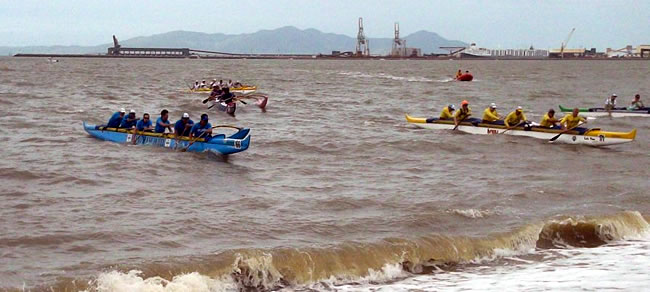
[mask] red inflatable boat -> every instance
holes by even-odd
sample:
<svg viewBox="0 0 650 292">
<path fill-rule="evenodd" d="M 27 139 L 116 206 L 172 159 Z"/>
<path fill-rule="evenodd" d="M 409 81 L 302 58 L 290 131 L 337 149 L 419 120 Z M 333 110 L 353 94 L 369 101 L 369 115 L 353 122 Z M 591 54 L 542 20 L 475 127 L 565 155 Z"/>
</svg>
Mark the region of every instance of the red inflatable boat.
<svg viewBox="0 0 650 292">
<path fill-rule="evenodd" d="M 461 75 L 456 79 L 459 81 L 472 81 L 473 79 L 473 75 L 470 74 L 470 73 L 466 73 Z"/>
</svg>

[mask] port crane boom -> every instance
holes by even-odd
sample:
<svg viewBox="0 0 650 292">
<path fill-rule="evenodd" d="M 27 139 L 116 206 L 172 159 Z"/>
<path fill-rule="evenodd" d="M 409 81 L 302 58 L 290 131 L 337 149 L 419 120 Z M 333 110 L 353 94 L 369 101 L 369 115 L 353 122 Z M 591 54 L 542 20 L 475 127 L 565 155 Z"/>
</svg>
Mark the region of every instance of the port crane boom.
<svg viewBox="0 0 650 292">
<path fill-rule="evenodd" d="M 564 58 L 564 49 L 565 49 L 573 34 L 575 30 L 575 28 L 572 28 L 572 29 L 563 43 L 561 44 L 560 53 L 561 58 Z"/>
</svg>

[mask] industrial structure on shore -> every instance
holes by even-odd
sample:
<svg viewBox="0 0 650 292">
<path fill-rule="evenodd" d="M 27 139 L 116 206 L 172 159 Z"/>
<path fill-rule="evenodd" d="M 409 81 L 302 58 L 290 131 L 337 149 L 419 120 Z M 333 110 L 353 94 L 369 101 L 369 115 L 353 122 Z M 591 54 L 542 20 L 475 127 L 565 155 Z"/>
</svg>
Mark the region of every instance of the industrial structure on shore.
<svg viewBox="0 0 650 292">
<path fill-rule="evenodd" d="M 526 49 L 494 49 L 482 48 L 473 43 L 466 47 L 440 47 L 440 49 L 448 50 L 449 54 L 423 54 L 421 48 L 408 47 L 406 40 L 400 37 L 399 23 L 394 23 L 394 36 L 391 50 L 385 55 L 371 55 L 369 39 L 365 36 L 363 22 L 361 16 L 358 20 L 358 31 L 355 51 L 333 51 L 329 54 L 246 54 L 211 51 L 186 48 L 150 48 L 122 47 L 113 34 L 113 47 L 108 47 L 106 55 L 74 54 L 16 54 L 17 57 L 81 57 L 122 58 L 191 58 L 240 59 L 246 58 L 255 59 L 315 59 L 319 58 L 332 59 L 340 58 L 397 59 L 407 58 L 412 59 L 463 59 L 467 58 L 476 59 L 579 59 L 636 58 L 650 58 L 650 45 L 640 45 L 636 47 L 629 45 L 624 48 L 618 49 L 607 48 L 607 52 L 596 52 L 596 48 L 586 49 L 572 49 L 566 48 L 576 28 L 573 28 L 561 45 L 559 49 L 535 49 L 532 45 Z"/>
</svg>

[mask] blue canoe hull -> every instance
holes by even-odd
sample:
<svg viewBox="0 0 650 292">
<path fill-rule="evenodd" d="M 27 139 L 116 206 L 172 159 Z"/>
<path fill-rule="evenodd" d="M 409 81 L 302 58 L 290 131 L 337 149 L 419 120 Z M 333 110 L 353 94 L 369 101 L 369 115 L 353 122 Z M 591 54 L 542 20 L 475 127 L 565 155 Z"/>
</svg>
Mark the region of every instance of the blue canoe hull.
<svg viewBox="0 0 650 292">
<path fill-rule="evenodd" d="M 174 149 L 187 149 L 188 152 L 211 152 L 226 155 L 241 152 L 247 150 L 250 144 L 250 129 L 244 128 L 233 134 L 228 137 L 222 134 L 215 136 L 207 142 L 200 138 L 187 148 L 191 140 L 187 137 L 182 137 L 174 140 L 174 134 L 168 134 L 148 133 L 136 135 L 136 144 L 141 145 L 150 145 Z M 119 143 L 133 143 L 133 133 L 127 133 L 124 129 L 115 129 L 111 128 L 105 129 L 102 127 L 83 122 L 84 129 L 92 136 L 101 140 L 109 141 Z"/>
</svg>

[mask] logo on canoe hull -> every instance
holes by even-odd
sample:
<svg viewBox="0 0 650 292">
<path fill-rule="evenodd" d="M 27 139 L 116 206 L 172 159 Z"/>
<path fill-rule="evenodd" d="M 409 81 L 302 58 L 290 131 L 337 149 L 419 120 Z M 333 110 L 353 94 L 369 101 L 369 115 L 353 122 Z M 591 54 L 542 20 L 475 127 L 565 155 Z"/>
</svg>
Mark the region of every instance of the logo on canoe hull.
<svg viewBox="0 0 650 292">
<path fill-rule="evenodd" d="M 132 142 L 133 135 L 131 134 L 127 134 L 126 139 L 126 141 L 127 143 Z"/>
<path fill-rule="evenodd" d="M 494 129 L 489 129 L 488 127 L 487 132 L 487 134 L 498 134 L 498 130 Z"/>
<path fill-rule="evenodd" d="M 572 141 L 576 141 L 577 137 L 576 136 L 572 136 Z"/>
<path fill-rule="evenodd" d="M 171 139 L 165 139 L 164 147 L 165 147 L 169 148 L 171 144 Z"/>
</svg>

